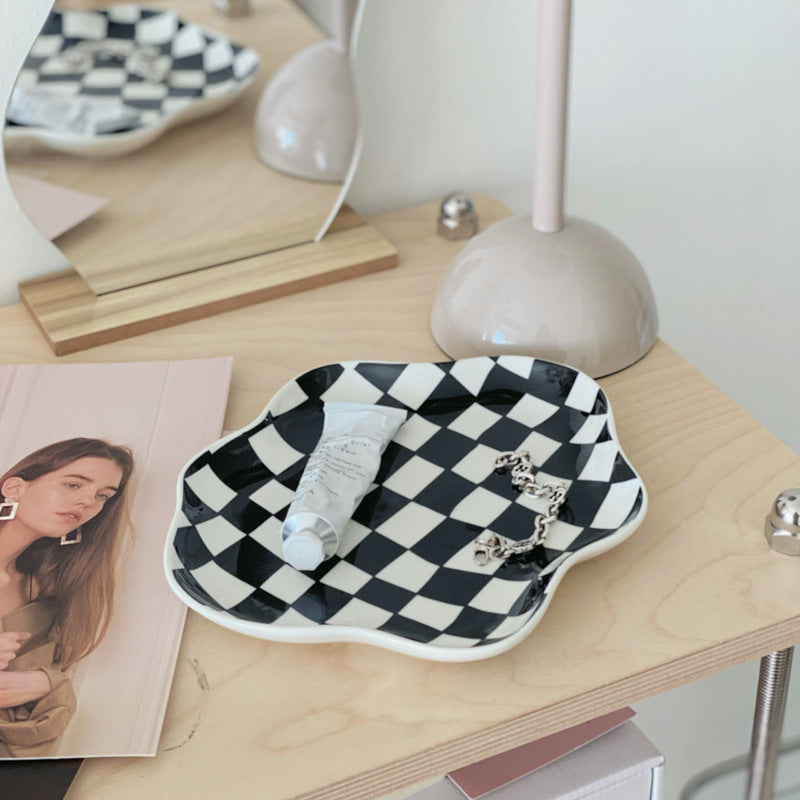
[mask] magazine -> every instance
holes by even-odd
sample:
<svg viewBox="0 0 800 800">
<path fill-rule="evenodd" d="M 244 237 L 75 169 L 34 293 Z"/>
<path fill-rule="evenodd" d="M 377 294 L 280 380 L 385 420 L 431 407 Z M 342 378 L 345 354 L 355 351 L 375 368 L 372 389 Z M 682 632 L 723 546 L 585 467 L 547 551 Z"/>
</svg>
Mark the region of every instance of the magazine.
<svg viewBox="0 0 800 800">
<path fill-rule="evenodd" d="M 164 542 L 176 505 L 177 478 L 184 464 L 220 436 L 226 407 L 232 358 L 161 362 L 0 366 L 0 651 L 0 759 L 155 755 L 187 610 L 167 586 L 162 567 Z"/>
</svg>

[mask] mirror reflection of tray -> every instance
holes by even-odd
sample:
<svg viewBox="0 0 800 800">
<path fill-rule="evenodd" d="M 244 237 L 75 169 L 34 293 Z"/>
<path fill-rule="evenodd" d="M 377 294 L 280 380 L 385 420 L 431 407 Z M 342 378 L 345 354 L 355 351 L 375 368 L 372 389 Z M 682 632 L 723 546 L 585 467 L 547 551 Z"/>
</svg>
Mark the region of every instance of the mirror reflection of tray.
<svg viewBox="0 0 800 800">
<path fill-rule="evenodd" d="M 119 155 L 142 147 L 175 125 L 222 110 L 236 99 L 253 81 L 259 66 L 259 55 L 253 50 L 234 43 L 223 36 L 181 19 L 174 12 L 141 7 L 133 4 L 119 4 L 103 10 L 87 11 L 53 9 L 22 67 L 9 108 L 5 137 L 8 144 L 37 144 L 45 148 L 86 155 L 107 156 Z M 23 110 L 27 119 L 36 118 L 41 124 L 15 124 Z M 85 122 L 90 114 L 99 117 L 98 124 Z"/>
<path fill-rule="evenodd" d="M 432 660 L 467 661 L 496 655 L 519 643 L 539 622 L 562 576 L 570 566 L 619 544 L 638 527 L 647 510 L 645 487 L 620 449 L 607 399 L 595 380 L 570 367 L 518 355 L 440 363 L 343 362 L 316 368 L 285 384 L 254 423 L 218 442 L 187 464 L 179 482 L 179 498 L 165 553 L 166 572 L 172 589 L 193 609 L 225 627 L 260 638 L 294 642 L 361 641 Z M 308 574 L 294 570 L 281 559 L 280 528 L 308 457 L 321 433 L 325 401 L 375 403 L 410 409 L 413 413 L 386 450 L 377 478 L 345 530 L 338 554 Z M 494 458 L 500 451 L 528 449 L 541 478 L 563 482 L 568 491 L 557 521 L 551 524 L 545 542 L 528 553 L 480 566 L 473 559 L 475 538 L 489 530 L 513 540 L 529 538 L 542 501 L 514 491 L 508 476 L 494 471 Z"/>
</svg>

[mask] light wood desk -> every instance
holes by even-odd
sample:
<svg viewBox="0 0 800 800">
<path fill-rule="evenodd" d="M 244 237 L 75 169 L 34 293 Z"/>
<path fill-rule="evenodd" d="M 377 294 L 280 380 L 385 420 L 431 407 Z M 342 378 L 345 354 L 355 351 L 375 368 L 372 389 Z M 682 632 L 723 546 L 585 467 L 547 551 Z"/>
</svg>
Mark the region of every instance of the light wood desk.
<svg viewBox="0 0 800 800">
<path fill-rule="evenodd" d="M 763 519 L 777 493 L 800 482 L 800 459 L 661 341 L 640 363 L 601 382 L 611 401 L 623 447 L 648 487 L 651 508 L 642 527 L 622 546 L 574 568 L 566 575 L 539 627 L 519 646 L 497 658 L 464 664 L 430 663 L 367 646 L 350 644 L 298 645 L 265 642 L 235 634 L 189 613 L 158 756 L 153 759 L 103 759 L 84 764 L 67 800 L 166 798 L 367 800 L 538 737 L 800 641 L 800 571 L 797 560 L 771 552 L 762 535 Z M 443 269 L 461 245 L 435 236 L 436 204 L 373 219 L 400 252 L 398 268 L 65 357 L 63 361 L 170 359 L 234 354 L 235 364 L 226 427 L 233 430 L 249 422 L 288 378 L 316 365 L 343 359 L 443 360 L 427 329 L 432 299 Z M 25 310 L 17 305 L 0 309 L 3 362 L 55 361 Z M 498 202 L 478 198 L 483 225 L 507 214 Z"/>
</svg>

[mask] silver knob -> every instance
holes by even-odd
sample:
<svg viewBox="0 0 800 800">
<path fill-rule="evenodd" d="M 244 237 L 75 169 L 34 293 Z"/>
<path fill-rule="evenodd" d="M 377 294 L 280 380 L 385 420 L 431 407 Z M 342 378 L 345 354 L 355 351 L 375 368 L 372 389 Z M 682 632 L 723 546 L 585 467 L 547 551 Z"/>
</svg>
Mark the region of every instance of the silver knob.
<svg viewBox="0 0 800 800">
<path fill-rule="evenodd" d="M 772 549 L 783 554 L 789 555 L 800 556 L 800 489 L 795 488 L 785 490 L 776 499 L 765 523 L 765 536 Z"/>
<path fill-rule="evenodd" d="M 251 10 L 249 0 L 213 0 L 213 5 L 216 10 L 224 15 L 233 17 L 242 16 L 249 14 Z"/>
<path fill-rule="evenodd" d="M 475 210 L 474 204 L 470 196 L 463 192 L 456 192 L 446 196 L 442 202 L 438 222 L 438 233 L 448 239 L 463 239 L 470 238 L 478 232 L 478 216 Z"/>
</svg>

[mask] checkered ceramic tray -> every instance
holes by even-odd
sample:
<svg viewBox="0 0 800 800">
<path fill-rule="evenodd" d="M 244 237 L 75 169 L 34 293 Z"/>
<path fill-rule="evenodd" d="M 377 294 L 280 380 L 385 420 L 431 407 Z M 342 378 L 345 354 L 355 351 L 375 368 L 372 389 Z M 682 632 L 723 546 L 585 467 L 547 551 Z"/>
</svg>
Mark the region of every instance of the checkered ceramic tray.
<svg viewBox="0 0 800 800">
<path fill-rule="evenodd" d="M 609 402 L 595 380 L 570 367 L 519 355 L 438 363 L 345 362 L 315 368 L 283 386 L 256 421 L 197 455 L 185 468 L 178 485 L 178 506 L 164 554 L 169 585 L 193 610 L 226 627 L 261 638 L 295 642 L 361 641 L 433 660 L 462 661 L 491 657 L 512 647 L 529 634 L 541 618 L 561 578 L 571 565 L 611 548 L 633 532 L 645 516 L 647 500 L 643 484 L 619 447 Z M 325 401 L 376 403 L 408 409 L 412 414 L 385 451 L 377 478 L 344 532 L 338 554 L 309 573 L 296 571 L 282 560 L 280 528 L 306 462 L 321 433 Z M 494 459 L 501 451 L 528 449 L 540 478 L 558 481 L 567 487 L 566 499 L 543 544 L 525 554 L 479 566 L 474 559 L 474 539 L 490 530 L 514 541 L 529 538 L 542 501 L 514 490 L 508 475 L 495 472 Z"/>
<path fill-rule="evenodd" d="M 53 124 L 29 125 L 13 124 L 10 117 L 4 137 L 9 144 L 37 144 L 51 149 L 87 155 L 112 156 L 138 149 L 177 124 L 222 110 L 236 99 L 253 81 L 260 63 L 256 51 L 236 44 L 221 35 L 180 19 L 174 12 L 124 4 L 97 11 L 53 10 L 28 55 L 16 85 L 36 103 L 39 116 L 46 98 L 52 98 L 51 104 L 66 98 L 79 98 L 93 104 L 101 100 L 125 111 L 120 129 L 105 133 L 76 132 Z"/>
</svg>

